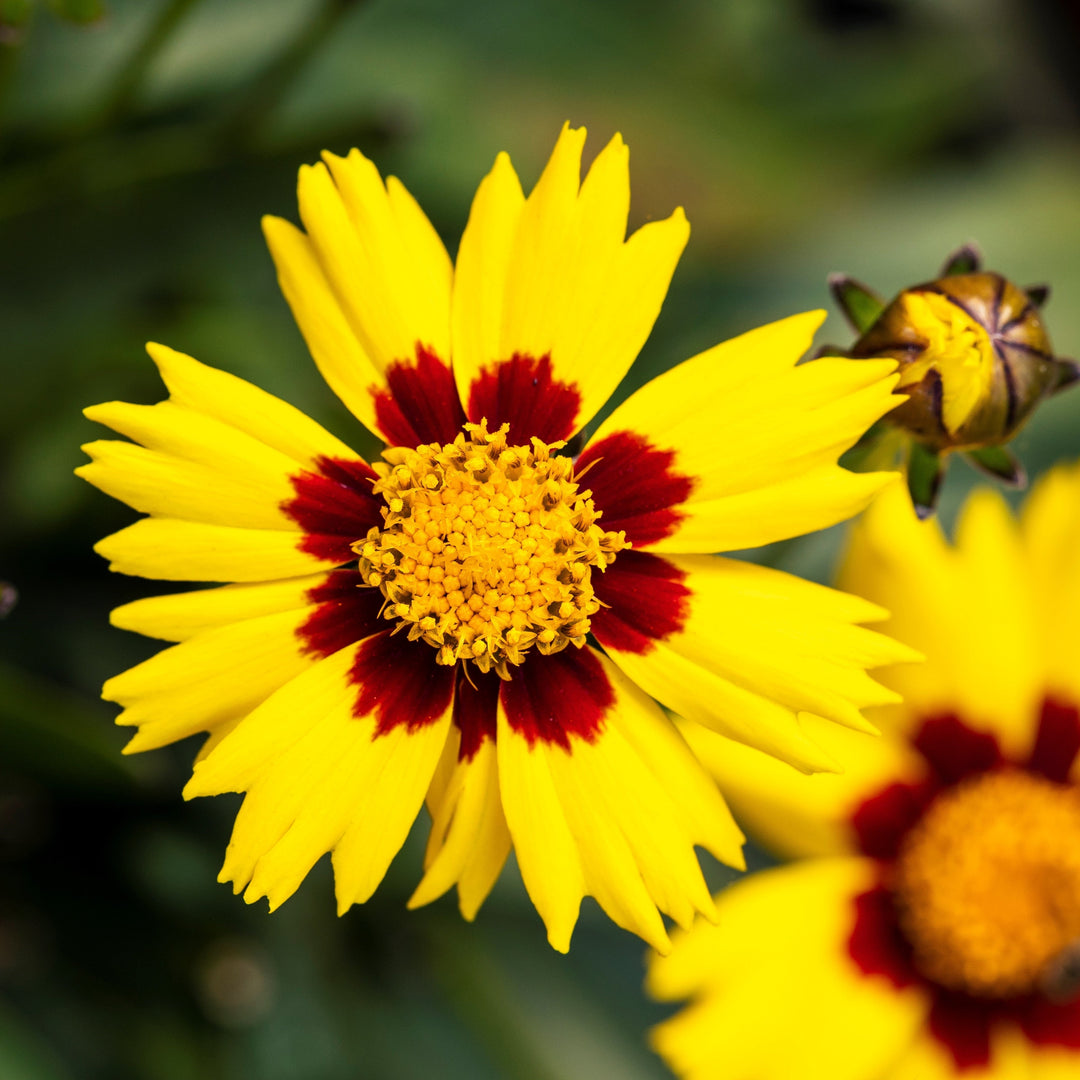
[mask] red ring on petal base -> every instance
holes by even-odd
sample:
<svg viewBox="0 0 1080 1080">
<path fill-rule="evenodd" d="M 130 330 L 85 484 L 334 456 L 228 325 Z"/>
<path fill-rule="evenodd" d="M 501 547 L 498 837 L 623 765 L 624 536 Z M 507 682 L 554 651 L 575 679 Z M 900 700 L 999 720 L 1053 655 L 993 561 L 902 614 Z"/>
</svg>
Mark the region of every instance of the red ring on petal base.
<svg viewBox="0 0 1080 1080">
<path fill-rule="evenodd" d="M 933 999 L 926 1028 L 949 1054 L 958 1074 L 991 1065 L 993 1027 L 1004 1022 L 1019 1027 L 1033 1045 L 1080 1051 L 1080 1000 L 1060 1005 L 1034 993 L 1008 999 L 982 998 L 942 987 L 921 974 L 915 966 L 913 949 L 902 931 L 888 882 L 889 865 L 903 836 L 939 792 L 971 776 L 1000 768 L 1027 768 L 1061 784 L 1067 780 L 1080 748 L 1080 709 L 1048 697 L 1042 707 L 1033 749 L 1027 762 L 1008 762 L 993 735 L 973 730 L 952 714 L 928 718 L 910 739 L 926 759 L 931 773 L 923 784 L 893 784 L 861 803 L 850 819 L 864 853 L 882 860 L 882 881 L 853 899 L 853 922 L 847 945 L 849 955 L 862 974 L 886 977 L 897 990 L 919 985 Z"/>
<path fill-rule="evenodd" d="M 504 423 L 511 425 L 508 440 L 511 445 L 527 445 L 533 436 L 549 443 L 568 439 L 578 431 L 582 397 L 576 385 L 553 378 L 550 353 L 537 358 L 527 354 L 514 353 L 510 359 L 483 367 L 469 388 L 467 417 L 476 424 L 485 419 L 492 431 Z"/>
<path fill-rule="evenodd" d="M 359 689 L 352 713 L 358 718 L 373 714 L 376 719 L 375 736 L 385 735 L 395 728 L 403 727 L 411 733 L 437 721 L 451 704 L 456 669 L 436 664 L 433 649 L 421 642 L 411 642 L 403 635 L 385 629 L 365 639 L 359 647 L 349 675 L 350 681 Z"/>
<path fill-rule="evenodd" d="M 897 857 L 903 837 L 918 820 L 939 789 L 938 785 L 932 782 L 913 784 L 898 782 L 890 785 L 862 802 L 852 814 L 851 823 L 860 852 L 870 857 L 881 860 L 890 860 Z"/>
<path fill-rule="evenodd" d="M 530 747 L 539 742 L 557 745 L 572 753 L 571 736 L 592 744 L 599 735 L 605 715 L 615 702 L 614 691 L 596 655 L 587 648 L 568 648 L 554 655 L 531 654 L 523 665 L 514 669 L 512 678 L 501 685 L 500 701 L 510 728 L 525 738 Z"/>
<path fill-rule="evenodd" d="M 677 508 L 687 501 L 695 485 L 694 479 L 674 469 L 676 451 L 659 449 L 643 436 L 633 431 L 625 430 L 615 432 L 586 447 L 578 459 L 576 471 L 580 476 L 588 469 L 581 483 L 591 489 L 595 506 L 603 512 L 604 528 L 624 532 L 635 548 L 647 547 L 671 535 L 686 515 Z"/>
<path fill-rule="evenodd" d="M 386 623 L 378 617 L 384 600 L 380 592 L 366 586 L 357 571 L 341 569 L 331 572 L 325 581 L 307 592 L 308 602 L 319 606 L 296 632 L 304 643 L 304 652 L 324 658 L 383 629 Z"/>
<path fill-rule="evenodd" d="M 1080 709 L 1049 697 L 1043 703 L 1037 735 L 1028 764 L 1029 768 L 1058 783 L 1067 783 L 1080 750 Z"/>
<path fill-rule="evenodd" d="M 499 691 L 502 680 L 493 672 L 483 673 L 473 667 L 466 678 L 464 667 L 458 666 L 452 720 L 460 732 L 459 761 L 470 761 L 480 749 L 485 739 L 495 740 L 497 732 L 497 712 Z"/>
<path fill-rule="evenodd" d="M 602 573 L 593 573 L 592 580 L 595 596 L 606 606 L 591 617 L 591 629 L 598 642 L 603 646 L 630 653 L 643 654 L 654 648 L 657 642 L 682 630 L 687 620 L 691 590 L 683 584 L 686 574 L 666 559 L 650 554 L 631 550 L 621 552 L 614 563 Z"/>
<path fill-rule="evenodd" d="M 389 365 L 385 371 L 386 386 L 373 386 L 370 391 L 374 400 L 376 422 L 388 445 L 414 448 L 418 445 L 435 442 L 442 444 L 452 442 L 462 428 L 465 418 L 451 368 L 431 350 L 417 342 L 415 361 L 397 361 Z"/>
<path fill-rule="evenodd" d="M 967 777 L 1002 767 L 1005 763 L 999 743 L 993 734 L 972 729 L 953 713 L 927 718 L 911 740 L 914 746 L 926 760 L 942 784 L 954 784 Z"/>
<path fill-rule="evenodd" d="M 377 474 L 363 461 L 325 457 L 319 457 L 315 463 L 317 472 L 306 470 L 289 478 L 296 496 L 282 504 L 281 508 L 306 534 L 299 542 L 299 549 L 318 559 L 345 564 L 356 558 L 350 544 L 366 535 L 369 529 L 382 523 L 381 508 L 384 502 L 371 491 Z"/>
</svg>

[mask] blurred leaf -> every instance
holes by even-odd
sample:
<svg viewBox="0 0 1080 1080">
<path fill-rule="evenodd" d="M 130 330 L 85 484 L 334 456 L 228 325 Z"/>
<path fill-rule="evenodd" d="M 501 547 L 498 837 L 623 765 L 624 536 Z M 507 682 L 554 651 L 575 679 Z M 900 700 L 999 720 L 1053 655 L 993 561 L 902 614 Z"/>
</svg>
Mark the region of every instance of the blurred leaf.
<svg viewBox="0 0 1080 1080">
<path fill-rule="evenodd" d="M 79 790 L 114 789 L 131 783 L 131 773 L 118 753 L 117 738 L 104 709 L 94 709 L 77 695 L 66 693 L 5 663 L 0 662 L 0 757 L 6 769 L 46 778 L 53 783 Z"/>
<path fill-rule="evenodd" d="M 33 0 L 0 0 L 0 27 L 9 28 L 17 28 L 25 26 L 28 22 L 33 11 Z"/>
<path fill-rule="evenodd" d="M 0 1076 L 5 1080 L 67 1080 L 71 1076 L 59 1063 L 43 1038 L 37 1037 L 20 1024 L 15 1015 L 7 1010 L 0 1003 Z"/>
<path fill-rule="evenodd" d="M 106 9 L 103 0 L 49 0 L 49 4 L 52 10 L 63 19 L 80 24 L 90 24 L 98 21 L 106 15 Z"/>
</svg>

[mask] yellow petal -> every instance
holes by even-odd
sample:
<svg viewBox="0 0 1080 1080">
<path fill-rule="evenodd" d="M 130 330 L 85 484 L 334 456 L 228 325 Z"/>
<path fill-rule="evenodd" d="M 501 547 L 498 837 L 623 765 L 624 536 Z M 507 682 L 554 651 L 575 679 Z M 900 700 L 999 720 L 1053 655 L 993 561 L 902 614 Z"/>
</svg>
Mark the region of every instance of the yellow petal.
<svg viewBox="0 0 1080 1080">
<path fill-rule="evenodd" d="M 852 926 L 854 897 L 870 886 L 876 870 L 868 859 L 819 860 L 759 873 L 734 885 L 717 897 L 718 921 L 714 927 L 700 922 L 690 931 L 674 934 L 672 955 L 652 958 L 646 985 L 651 994 L 670 1001 L 693 995 L 693 1004 L 652 1030 L 652 1043 L 678 1076 L 688 1078 L 723 1077 L 727 1080 L 789 1080 L 792 1076 L 824 1080 L 858 1080 L 885 1075 L 923 1023 L 928 1003 L 921 990 L 896 990 L 884 979 L 864 977 L 850 958 L 846 942 Z"/>
<path fill-rule="evenodd" d="M 483 179 L 476 193 L 457 257 L 454 281 L 452 315 L 454 369 L 461 397 L 467 401 L 469 384 L 481 367 L 501 355 L 503 329 L 501 316 L 515 238 L 525 199 L 520 183 L 507 154 L 503 151 L 497 157 L 491 172 Z"/>
<path fill-rule="evenodd" d="M 538 435 L 549 441 L 571 436 L 601 407 L 629 368 L 652 328 L 690 230 L 680 209 L 666 221 L 651 223 L 625 239 L 629 194 L 628 150 L 617 135 L 596 158 L 583 183 L 579 176 L 585 131 L 565 126 L 538 184 L 525 201 L 508 159 L 502 155 L 478 193 L 462 243 L 454 302 L 454 370 L 471 419 L 487 418 L 490 423 L 510 422 L 518 436 Z M 544 387 L 543 396 L 560 402 L 558 410 L 536 419 L 536 386 Z"/>
<path fill-rule="evenodd" d="M 955 1080 L 958 1076 L 968 1080 L 1067 1080 L 1076 1075 L 1077 1055 L 1075 1051 L 1067 1053 L 1068 1071 L 1057 1073 L 1052 1066 L 1045 1074 L 1036 1067 L 1035 1049 L 1025 1037 L 1005 1021 L 992 1024 L 991 1035 L 991 1061 L 985 1065 L 967 1065 L 960 1070 L 948 1049 L 927 1029 L 922 1030 L 892 1069 L 885 1074 L 885 1080 Z"/>
<path fill-rule="evenodd" d="M 883 612 L 869 604 L 765 567 L 707 556 L 657 556 L 633 553 L 621 556 L 597 583 L 597 596 L 608 607 L 593 619 L 593 633 L 622 670 L 645 690 L 675 712 L 807 771 L 834 770 L 834 760 L 809 738 L 801 725 L 801 714 L 816 714 L 858 730 L 873 731 L 859 711 L 868 706 L 896 700 L 896 694 L 871 680 L 865 669 L 916 656 L 910 649 L 852 623 L 881 618 Z"/>
<path fill-rule="evenodd" d="M 883 631 L 913 646 L 927 656 L 927 663 L 882 671 L 881 680 L 904 696 L 904 706 L 880 717 L 882 722 L 907 727 L 931 715 L 956 711 L 968 726 L 996 732 L 1007 752 L 1022 755 L 1030 747 L 1033 730 L 1031 717 L 1047 686 L 1035 625 L 1034 604 L 1018 530 L 999 495 L 983 490 L 970 499 L 959 524 L 957 548 L 947 545 L 936 522 L 919 522 L 900 483 L 887 489 L 853 530 L 840 578 L 841 585 L 887 608 L 892 614 Z"/>
<path fill-rule="evenodd" d="M 176 581 L 229 582 L 256 582 L 303 575 L 334 567 L 340 560 L 334 558 L 324 559 L 307 553 L 301 546 L 304 533 L 244 528 L 155 517 L 144 519 L 99 541 L 93 549 L 109 561 L 111 570 L 129 575 Z"/>
<path fill-rule="evenodd" d="M 741 863 L 741 837 L 714 787 L 657 706 L 601 656 L 587 653 L 551 658 L 529 677 L 543 679 L 546 688 L 528 687 L 540 723 L 572 731 L 564 743 L 521 724 L 505 688 L 500 703 L 498 743 L 500 790 L 523 881 L 548 928 L 550 944 L 565 952 L 582 896 L 591 894 L 614 921 L 664 950 L 668 941 L 660 910 L 687 925 L 696 911 L 712 916 L 712 905 L 694 853 L 695 843 L 736 864 Z M 596 725 L 587 732 L 579 728 L 585 709 L 600 708 Z M 556 701 L 568 712 L 560 718 Z M 589 701 L 579 697 L 586 686 Z"/>
<path fill-rule="evenodd" d="M 1038 636 L 1037 651 L 1045 666 L 1047 691 L 1064 701 L 1080 702 L 1080 616 L 1080 559 L 1076 556 L 1080 548 L 1080 467 L 1074 465 L 1058 466 L 1040 479 L 1025 503 L 1022 520 L 1022 539 L 1026 569 L 1031 585 L 1035 610 L 1034 623 Z"/>
<path fill-rule="evenodd" d="M 151 343 L 146 347 L 170 393 L 170 400 L 180 407 L 218 420 L 309 467 L 322 457 L 353 459 L 358 457 L 350 448 L 292 405 L 229 373 L 210 367 L 165 346 Z M 148 445 L 140 431 L 116 427 L 124 434 Z"/>
<path fill-rule="evenodd" d="M 637 549 L 678 552 L 718 551 L 758 545 L 825 527 L 861 509 L 888 479 L 885 474 L 854 475 L 836 466 L 837 459 L 871 424 L 899 402 L 892 392 L 896 379 L 892 362 L 825 359 L 795 366 L 823 315 L 813 312 L 763 327 L 703 353 L 652 381 L 627 400 L 601 426 L 581 456 L 579 467 L 589 466 L 589 483 L 607 528 L 624 529 Z M 648 479 L 636 492 L 625 490 L 618 478 L 628 472 Z M 641 529 L 642 514 L 653 514 L 651 528 Z M 662 527 L 657 526 L 659 511 L 667 511 Z"/>
<path fill-rule="evenodd" d="M 124 749 L 128 753 L 157 748 L 201 731 L 211 731 L 220 724 L 247 713 L 277 689 L 314 663 L 297 631 L 315 609 L 308 607 L 255 617 L 213 629 L 164 650 L 144 662 L 105 682 L 102 697 L 125 706 L 116 723 L 137 726 L 139 730 Z"/>
<path fill-rule="evenodd" d="M 414 908 L 429 903 L 457 884 L 462 915 L 467 919 L 473 919 L 495 882 L 510 851 L 511 842 L 500 800 L 495 741 L 486 738 L 471 759 L 459 760 L 460 739 L 455 733 L 446 743 L 443 755 L 448 764 L 449 775 L 437 798 L 429 796 L 432 824 L 425 861 L 425 875 L 409 901 L 409 907 Z"/>
<path fill-rule="evenodd" d="M 447 735 L 450 722 L 450 695 L 432 720 L 413 727 L 401 722 L 382 730 L 384 700 L 375 694 L 373 708 L 358 710 L 364 680 L 357 681 L 357 659 L 366 642 L 340 650 L 285 685 L 248 716 L 196 766 L 185 797 L 237 790 L 246 792 L 220 879 L 232 881 L 249 902 L 266 895 L 273 909 L 289 897 L 318 858 L 333 849 L 339 912 L 368 897 L 377 885 L 415 820 Z"/>
<path fill-rule="evenodd" d="M 299 609 L 309 604 L 309 592 L 328 580 L 329 574 L 321 573 L 302 577 L 262 583 L 228 585 L 142 599 L 120 606 L 111 612 L 110 621 L 115 626 L 151 637 L 173 642 L 180 642 L 210 630 L 232 623 L 274 613 Z"/>
<path fill-rule="evenodd" d="M 805 737 L 842 768 L 839 774 L 804 776 L 782 761 L 687 720 L 678 726 L 699 761 L 716 780 L 738 817 L 756 838 L 774 851 L 788 857 L 844 854 L 858 849 L 851 816 L 867 800 L 894 783 L 916 783 L 926 777 L 926 765 L 905 740 L 885 736 L 872 737 L 804 713 L 799 722 Z"/>
<path fill-rule="evenodd" d="M 246 476 L 223 457 L 220 466 L 199 464 L 125 442 L 100 440 L 82 446 L 93 462 L 75 469 L 76 474 L 108 494 L 144 513 L 173 517 L 188 521 L 243 528 L 295 530 L 296 526 L 280 507 L 295 495 L 287 473 L 267 470 L 261 475 L 254 471 Z"/>
<path fill-rule="evenodd" d="M 301 218 L 326 278 L 367 356 L 381 372 L 392 363 L 412 356 L 417 340 L 445 359 L 450 353 L 449 329 L 452 270 L 449 258 L 426 218 L 399 184 L 392 199 L 374 164 L 355 149 L 343 158 L 326 152 L 323 164 L 301 168 L 298 187 Z"/>
<path fill-rule="evenodd" d="M 356 417 L 372 432 L 379 433 L 375 405 L 375 394 L 384 384 L 380 369 L 368 354 L 329 284 L 311 240 L 299 229 L 284 219 L 267 216 L 262 221 L 264 235 L 277 269 L 278 282 L 320 373 L 337 396 Z"/>
<path fill-rule="evenodd" d="M 526 888 L 547 929 L 548 942 L 559 952 L 568 952 L 581 901 L 588 892 L 582 862 L 553 781 L 546 755 L 533 749 L 510 729 L 503 714 L 498 721 L 497 749 L 499 776 L 503 807 Z"/>
</svg>

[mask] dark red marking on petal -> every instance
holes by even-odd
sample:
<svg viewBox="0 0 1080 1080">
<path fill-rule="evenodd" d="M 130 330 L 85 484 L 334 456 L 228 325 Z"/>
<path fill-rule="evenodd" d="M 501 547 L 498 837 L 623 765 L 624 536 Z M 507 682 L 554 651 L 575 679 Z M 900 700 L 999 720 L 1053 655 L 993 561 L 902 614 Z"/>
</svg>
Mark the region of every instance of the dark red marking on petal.
<svg viewBox="0 0 1080 1080">
<path fill-rule="evenodd" d="M 954 784 L 968 776 L 985 772 L 1003 765 L 1004 761 L 998 741 L 993 734 L 975 731 L 953 714 L 947 714 L 926 719 L 912 738 L 912 743 L 927 761 L 943 783 Z"/>
<path fill-rule="evenodd" d="M 1080 1050 L 1080 1000 L 1065 1004 L 1055 1004 L 1041 997 L 1033 995 L 1025 1000 L 1024 1007 L 1015 1011 L 1015 1017 L 1021 1028 L 1030 1040 L 1037 1045 L 1061 1047 Z M 1076 1064 L 1080 1075 L 1080 1062 Z"/>
<path fill-rule="evenodd" d="M 977 999 L 967 995 L 936 988 L 928 1020 L 928 1030 L 949 1052 L 958 1071 L 983 1067 L 991 1062 L 991 1027 L 997 1012 L 993 1002 Z"/>
<path fill-rule="evenodd" d="M 1078 753 L 1080 753 L 1080 711 L 1077 707 L 1048 697 L 1043 703 L 1035 743 L 1028 764 L 1029 768 L 1058 783 L 1067 782 Z"/>
<path fill-rule="evenodd" d="M 676 451 L 659 449 L 638 433 L 624 429 L 587 446 L 577 461 L 576 472 L 580 474 L 589 465 L 589 471 L 581 483 L 592 490 L 594 504 L 603 514 L 601 522 L 604 529 L 623 532 L 636 548 L 649 546 L 672 534 L 686 515 L 677 508 L 688 499 L 694 487 L 694 479 L 674 469 Z"/>
<path fill-rule="evenodd" d="M 993 1019 L 1003 1011 L 1003 1002 L 983 1000 L 945 989 L 925 979 L 914 966 L 911 948 L 900 929 L 892 897 L 886 885 L 880 884 L 854 898 L 854 920 L 848 943 L 849 955 L 863 974 L 883 976 L 898 990 L 920 985 L 931 995 L 932 1001 L 927 1030 L 947 1049 L 959 1071 L 988 1063 L 990 1051 L 989 1033 Z"/>
<path fill-rule="evenodd" d="M 578 649 L 571 647 L 553 655 L 531 654 L 522 666 L 514 667 L 511 680 L 502 683 L 500 700 L 510 727 L 525 738 L 531 747 L 539 741 L 571 750 L 571 735 L 591 743 L 598 737 L 607 710 L 614 704 L 614 691 L 597 657 L 586 648 Z"/>
<path fill-rule="evenodd" d="M 895 782 L 863 801 L 852 814 L 851 823 L 861 853 L 877 859 L 890 860 L 896 857 L 905 834 L 919 819 L 936 792 L 936 785 L 930 783 L 914 784 Z"/>
<path fill-rule="evenodd" d="M 622 552 L 605 572 L 593 571 L 591 579 L 597 598 L 607 606 L 591 617 L 591 629 L 597 640 L 606 647 L 639 654 L 648 652 L 657 642 L 682 630 L 688 616 L 691 590 L 683 584 L 685 573 L 666 559 L 653 555 L 630 550 Z"/>
<path fill-rule="evenodd" d="M 910 947 L 900 931 L 891 894 L 884 885 L 879 884 L 853 898 L 854 920 L 848 943 L 849 954 L 861 972 L 867 975 L 884 976 L 899 990 L 923 981 L 913 967 Z"/>
<path fill-rule="evenodd" d="M 510 423 L 509 442 L 513 445 L 525 445 L 534 436 L 546 442 L 567 440 L 578 430 L 582 401 L 581 394 L 576 384 L 564 382 L 553 377 L 550 353 L 538 358 L 515 352 L 509 359 L 483 367 L 470 386 L 467 406 L 468 418 L 476 423 L 485 418 L 491 430 L 505 423 Z"/>
<path fill-rule="evenodd" d="M 415 360 L 394 361 L 385 370 L 386 386 L 373 386 L 370 391 L 374 399 L 376 423 L 389 445 L 414 448 L 419 445 L 434 442 L 442 444 L 452 442 L 462 428 L 465 418 L 451 369 L 432 350 L 417 342 Z"/>
<path fill-rule="evenodd" d="M 484 673 L 472 668 L 467 679 L 463 667 L 459 666 L 454 701 L 453 722 L 460 732 L 459 761 L 470 761 L 480 749 L 485 739 L 495 740 L 497 729 L 497 710 L 499 690 L 502 680 L 493 672 Z"/>
<path fill-rule="evenodd" d="M 374 713 L 376 720 L 376 736 L 383 735 L 398 727 L 413 732 L 437 721 L 451 704 L 455 677 L 454 668 L 437 664 L 435 650 L 424 642 L 410 642 L 405 635 L 386 630 L 369 637 L 361 643 L 350 672 L 350 679 L 358 691 L 353 713 L 358 718 Z"/>
<path fill-rule="evenodd" d="M 297 633 L 304 645 L 305 653 L 326 657 L 377 632 L 387 624 L 378 617 L 384 598 L 379 590 L 365 585 L 356 570 L 336 570 L 331 573 L 324 582 L 310 590 L 307 595 L 308 602 L 319 606 L 298 629 Z"/>
<path fill-rule="evenodd" d="M 350 546 L 353 542 L 366 536 L 370 528 L 382 524 L 381 508 L 384 501 L 372 493 L 372 485 L 377 475 L 364 461 L 321 457 L 315 463 L 317 471 L 303 471 L 291 477 L 290 482 L 296 494 L 294 498 L 283 503 L 281 508 L 306 534 L 299 544 L 301 550 L 317 558 L 345 564 L 356 557 Z"/>
</svg>

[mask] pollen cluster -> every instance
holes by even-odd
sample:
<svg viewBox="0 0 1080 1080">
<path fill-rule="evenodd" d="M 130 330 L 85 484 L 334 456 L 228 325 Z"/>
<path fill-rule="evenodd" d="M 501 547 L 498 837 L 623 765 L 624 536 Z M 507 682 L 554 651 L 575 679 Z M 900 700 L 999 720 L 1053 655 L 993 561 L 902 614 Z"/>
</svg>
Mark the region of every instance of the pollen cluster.
<svg viewBox="0 0 1080 1080">
<path fill-rule="evenodd" d="M 1080 940 L 1080 791 L 1019 770 L 985 773 L 941 794 L 906 838 L 895 867 L 894 887 L 901 925 L 914 950 L 916 962 L 923 974 L 944 986 L 981 997 L 1002 998 L 1033 992 L 1057 959 Z"/>
<path fill-rule="evenodd" d="M 533 646 L 545 655 L 585 643 L 591 617 L 600 607 L 591 583 L 592 569 L 604 570 L 628 544 L 623 533 L 603 531 L 589 491 L 580 491 L 570 458 L 552 453 L 563 445 L 533 438 L 530 446 L 507 445 L 508 424 L 491 433 L 485 423 L 467 424 L 452 444 L 386 449 L 373 490 L 384 498 L 383 523 L 353 545 L 365 583 L 379 588 L 387 599 L 382 614 L 406 627 L 410 640 L 424 639 L 438 650 L 437 661 L 445 666 L 469 660 L 481 671 L 495 670 L 505 680 Z"/>
</svg>

